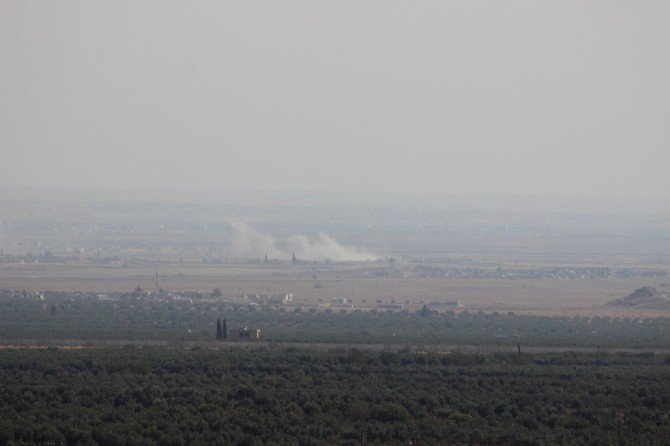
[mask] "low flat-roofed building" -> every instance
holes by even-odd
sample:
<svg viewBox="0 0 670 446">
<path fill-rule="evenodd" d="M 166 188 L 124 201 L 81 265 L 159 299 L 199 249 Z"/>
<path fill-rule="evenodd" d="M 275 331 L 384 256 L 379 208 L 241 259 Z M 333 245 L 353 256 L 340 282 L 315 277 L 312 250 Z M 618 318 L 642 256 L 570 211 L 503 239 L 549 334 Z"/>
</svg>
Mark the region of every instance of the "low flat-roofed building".
<svg viewBox="0 0 670 446">
<path fill-rule="evenodd" d="M 249 329 L 247 325 L 242 326 L 236 330 L 238 339 L 243 340 L 256 340 L 260 339 L 261 333 L 261 329 Z"/>
</svg>

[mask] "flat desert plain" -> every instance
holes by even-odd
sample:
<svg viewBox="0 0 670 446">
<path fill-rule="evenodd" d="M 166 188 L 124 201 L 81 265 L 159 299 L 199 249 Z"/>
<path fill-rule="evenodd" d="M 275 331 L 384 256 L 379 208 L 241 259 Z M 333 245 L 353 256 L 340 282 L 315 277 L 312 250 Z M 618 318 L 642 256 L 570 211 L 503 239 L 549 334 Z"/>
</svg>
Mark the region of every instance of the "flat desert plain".
<svg viewBox="0 0 670 446">
<path fill-rule="evenodd" d="M 257 264 L 249 263 L 208 264 L 204 263 L 183 263 L 103 265 L 86 262 L 65 262 L 61 263 L 20 264 L 0 263 L 0 285 L 3 289 L 113 292 L 132 291 L 138 286 L 145 290 L 154 290 L 157 270 L 161 289 L 178 292 L 191 291 L 209 292 L 218 287 L 222 293 L 221 298 L 244 302 L 244 295 L 260 294 L 294 293 L 294 306 L 316 306 L 325 304 L 334 298 L 348 298 L 356 308 L 367 309 L 376 308 L 379 300 L 384 304 L 400 304 L 413 308 L 424 303 L 438 311 L 455 310 L 511 311 L 533 314 L 603 316 L 643 315 L 648 316 L 670 315 L 670 312 L 614 308 L 605 305 L 610 301 L 625 296 L 635 289 L 644 286 L 654 286 L 660 289 L 670 288 L 663 278 L 638 277 L 576 278 L 572 279 L 540 278 L 509 279 L 503 278 L 417 277 L 413 267 L 400 267 L 395 276 L 386 276 L 384 264 L 292 265 L 288 263 Z M 463 306 L 455 309 L 436 304 L 447 301 L 460 301 Z"/>
</svg>

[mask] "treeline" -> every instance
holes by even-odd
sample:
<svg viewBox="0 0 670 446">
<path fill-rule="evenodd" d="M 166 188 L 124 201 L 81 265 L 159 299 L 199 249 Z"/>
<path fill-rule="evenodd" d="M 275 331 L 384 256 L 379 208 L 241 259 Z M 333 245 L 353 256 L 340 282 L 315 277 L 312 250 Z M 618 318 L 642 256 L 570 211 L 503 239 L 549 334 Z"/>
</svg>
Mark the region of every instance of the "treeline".
<svg viewBox="0 0 670 446">
<path fill-rule="evenodd" d="M 0 299 L 0 337 L 40 339 L 105 339 L 214 340 L 217 335 L 217 319 L 226 319 L 228 331 L 245 324 L 262 330 L 264 340 L 291 342 L 332 342 L 437 344 L 526 345 L 592 347 L 596 345 L 615 347 L 667 348 L 670 344 L 670 318 L 546 317 L 502 313 L 485 314 L 481 312 L 438 313 L 433 311 L 408 313 L 366 312 L 324 313 L 298 309 L 260 310 L 255 307 L 197 301 L 158 302 L 142 299 L 104 300 L 83 298 L 57 301 L 22 299 Z"/>
<path fill-rule="evenodd" d="M 664 444 L 670 436 L 670 360 L 655 355 L 605 355 L 597 359 L 590 355 L 564 354 L 534 356 L 511 354 L 484 355 L 397 353 L 272 351 L 135 349 L 9 350 L 0 354 L 0 444 L 98 444 L 102 445 L 295 444 L 455 444 L 468 443 L 491 444 L 620 444 L 625 443 Z"/>
</svg>

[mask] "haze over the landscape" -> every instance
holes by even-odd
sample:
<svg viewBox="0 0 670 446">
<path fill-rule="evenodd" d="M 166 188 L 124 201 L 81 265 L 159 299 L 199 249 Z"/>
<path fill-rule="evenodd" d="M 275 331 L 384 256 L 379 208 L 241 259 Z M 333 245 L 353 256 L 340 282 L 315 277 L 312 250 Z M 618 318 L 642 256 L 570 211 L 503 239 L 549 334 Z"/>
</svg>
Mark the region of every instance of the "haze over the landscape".
<svg viewBox="0 0 670 446">
<path fill-rule="evenodd" d="M 1 1 L 0 6 L 0 185 L 101 189 L 231 189 L 297 191 L 587 195 L 604 196 L 667 197 L 670 186 L 670 121 L 669 2 L 660 1 L 613 2 L 381 1 L 355 2 L 196 2 L 156 1 L 90 2 Z"/>
<path fill-rule="evenodd" d="M 536 445 L 668 445 L 670 419 L 670 1 L 485 0 L 197 0 L 0 0 L 0 445 Z"/>
</svg>

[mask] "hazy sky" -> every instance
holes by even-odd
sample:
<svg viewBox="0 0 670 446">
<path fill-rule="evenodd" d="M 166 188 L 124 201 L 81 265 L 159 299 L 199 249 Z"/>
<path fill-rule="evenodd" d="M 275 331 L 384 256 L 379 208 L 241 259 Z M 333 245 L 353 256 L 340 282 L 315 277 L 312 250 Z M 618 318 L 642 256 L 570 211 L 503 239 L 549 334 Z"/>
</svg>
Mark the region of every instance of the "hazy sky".
<svg viewBox="0 0 670 446">
<path fill-rule="evenodd" d="M 670 1 L 312 1 L 50 1 L 0 0 L 0 185 L 109 188 L 199 188 L 444 193 L 572 194 L 670 196 Z"/>
</svg>

